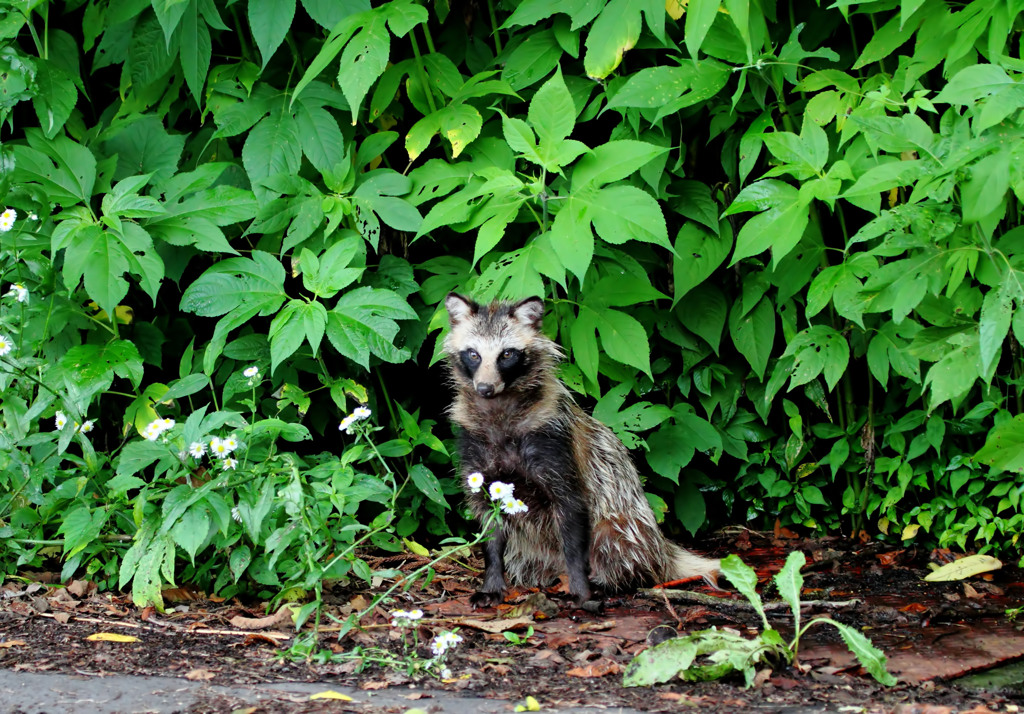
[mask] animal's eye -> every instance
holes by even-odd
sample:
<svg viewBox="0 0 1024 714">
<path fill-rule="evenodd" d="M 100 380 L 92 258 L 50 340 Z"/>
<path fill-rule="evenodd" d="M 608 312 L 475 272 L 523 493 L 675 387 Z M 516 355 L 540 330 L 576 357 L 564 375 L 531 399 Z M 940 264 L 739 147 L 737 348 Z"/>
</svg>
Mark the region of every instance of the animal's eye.
<svg viewBox="0 0 1024 714">
<path fill-rule="evenodd" d="M 505 350 L 502 354 L 502 359 L 507 360 L 512 358 L 514 353 L 510 350 Z"/>
<path fill-rule="evenodd" d="M 469 350 L 468 355 L 469 359 L 474 362 L 478 362 L 480 359 L 480 355 L 474 350 Z"/>
</svg>

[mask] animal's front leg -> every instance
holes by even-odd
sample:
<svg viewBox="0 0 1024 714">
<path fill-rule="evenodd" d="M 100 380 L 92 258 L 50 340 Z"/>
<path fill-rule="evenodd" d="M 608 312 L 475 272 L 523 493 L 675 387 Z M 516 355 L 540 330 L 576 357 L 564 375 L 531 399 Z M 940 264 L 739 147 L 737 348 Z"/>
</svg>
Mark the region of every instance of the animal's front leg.
<svg viewBox="0 0 1024 714">
<path fill-rule="evenodd" d="M 504 574 L 504 556 L 506 541 L 506 536 L 503 529 L 500 525 L 496 525 L 484 546 L 485 573 L 482 588 L 470 597 L 470 603 L 473 608 L 499 605 L 504 599 L 506 584 Z"/>
</svg>

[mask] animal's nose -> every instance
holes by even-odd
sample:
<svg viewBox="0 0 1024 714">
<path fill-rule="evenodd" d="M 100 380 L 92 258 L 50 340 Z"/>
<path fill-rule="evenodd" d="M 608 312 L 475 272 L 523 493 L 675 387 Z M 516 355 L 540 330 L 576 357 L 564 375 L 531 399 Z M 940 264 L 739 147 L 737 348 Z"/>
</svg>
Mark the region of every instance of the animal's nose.
<svg viewBox="0 0 1024 714">
<path fill-rule="evenodd" d="M 495 395 L 495 388 L 493 384 L 489 383 L 482 383 L 477 385 L 476 389 L 479 395 L 485 398 L 489 398 Z"/>
</svg>

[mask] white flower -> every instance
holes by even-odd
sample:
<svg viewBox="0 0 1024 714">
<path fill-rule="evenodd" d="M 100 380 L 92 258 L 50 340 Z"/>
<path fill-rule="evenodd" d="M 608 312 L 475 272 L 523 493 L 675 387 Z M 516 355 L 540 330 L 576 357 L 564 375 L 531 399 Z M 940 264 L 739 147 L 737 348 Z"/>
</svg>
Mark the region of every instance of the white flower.
<svg viewBox="0 0 1024 714">
<path fill-rule="evenodd" d="M 231 516 L 234 521 L 241 523 L 242 519 L 240 511 L 238 507 L 234 506 L 231 510 Z"/>
<path fill-rule="evenodd" d="M 91 432 L 94 428 L 94 424 L 92 420 L 87 420 L 78 427 L 77 430 L 84 434 Z"/>
<path fill-rule="evenodd" d="M 213 437 L 210 442 L 210 453 L 217 458 L 226 458 L 230 453 L 230 449 L 227 447 L 225 442 L 218 437 Z"/>
<path fill-rule="evenodd" d="M 223 467 L 223 470 L 232 470 L 236 468 L 238 463 L 237 459 L 231 458 L 230 457 L 224 459 L 222 463 Z"/>
<path fill-rule="evenodd" d="M 206 452 L 206 445 L 202 442 L 192 442 L 189 448 L 189 452 L 194 458 L 198 459 L 202 457 Z"/>
<path fill-rule="evenodd" d="M 28 301 L 29 293 L 22 283 L 13 283 L 9 291 L 5 293 L 5 297 L 14 297 L 18 303 L 23 303 Z"/>
<path fill-rule="evenodd" d="M 415 609 L 410 611 L 396 610 L 391 612 L 391 626 L 396 627 L 406 627 L 411 626 L 413 621 L 421 619 L 425 613 L 419 609 Z"/>
<path fill-rule="evenodd" d="M 30 213 L 29 213 L 27 217 L 29 221 L 34 221 L 38 220 L 38 217 L 36 213 L 32 212 Z"/>
<path fill-rule="evenodd" d="M 463 641 L 463 638 L 454 632 L 446 632 L 435 637 L 431 644 L 431 650 L 436 658 L 444 655 L 448 650 L 453 648 Z"/>
<path fill-rule="evenodd" d="M 57 429 L 62 430 L 67 423 L 67 418 L 65 414 L 61 411 L 57 411 L 55 415 L 55 424 Z"/>
<path fill-rule="evenodd" d="M 13 227 L 14 223 L 17 218 L 17 214 L 16 210 L 12 208 L 7 208 L 0 216 L 0 232 L 9 232 Z"/>
<path fill-rule="evenodd" d="M 349 415 L 344 418 L 340 423 L 338 429 L 348 434 L 352 434 L 353 432 L 351 426 L 357 421 L 353 415 Z"/>
<path fill-rule="evenodd" d="M 229 453 L 235 451 L 238 447 L 238 442 L 235 436 L 231 435 L 222 441 L 223 446 L 226 448 Z"/>
<path fill-rule="evenodd" d="M 249 378 L 256 377 L 259 373 L 259 367 L 254 365 L 247 368 L 242 372 L 244 376 Z"/>
<path fill-rule="evenodd" d="M 516 499 L 510 497 L 505 499 L 502 501 L 501 510 L 507 514 L 513 515 L 528 512 L 528 508 L 522 500 Z"/>
<path fill-rule="evenodd" d="M 478 472 L 475 472 L 468 475 L 466 481 L 467 485 L 472 493 L 478 493 L 481 489 L 484 483 L 484 478 L 482 473 Z"/>
<path fill-rule="evenodd" d="M 161 427 L 161 431 L 166 431 L 174 427 L 176 423 L 174 419 L 170 418 L 165 418 L 160 422 L 162 422 Z"/>
<path fill-rule="evenodd" d="M 452 669 L 445 667 L 440 671 L 440 675 L 442 679 L 451 679 L 452 675 Z"/>
<path fill-rule="evenodd" d="M 513 485 L 498 481 L 494 481 L 489 488 L 489 495 L 493 501 L 503 501 L 512 497 L 514 489 Z"/>
<path fill-rule="evenodd" d="M 140 433 L 146 440 L 154 441 L 159 437 L 162 432 L 160 425 L 160 420 L 150 422 Z"/>
<path fill-rule="evenodd" d="M 369 418 L 372 413 L 370 409 L 365 406 L 358 406 L 353 412 L 351 416 L 359 420 L 364 420 Z"/>
<path fill-rule="evenodd" d="M 5 356 L 11 352 L 14 348 L 14 345 L 10 338 L 4 335 L 0 335 L 0 356 Z"/>
</svg>

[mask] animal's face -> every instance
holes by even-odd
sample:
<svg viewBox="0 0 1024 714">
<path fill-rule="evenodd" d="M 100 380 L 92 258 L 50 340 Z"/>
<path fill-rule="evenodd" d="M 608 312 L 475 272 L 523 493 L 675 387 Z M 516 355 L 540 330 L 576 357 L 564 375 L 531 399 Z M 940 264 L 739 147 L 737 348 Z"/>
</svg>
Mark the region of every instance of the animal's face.
<svg viewBox="0 0 1024 714">
<path fill-rule="evenodd" d="M 491 399 L 514 387 L 531 369 L 534 363 L 531 351 L 537 339 L 543 311 L 543 301 L 535 297 L 516 303 L 494 303 L 482 306 L 460 295 L 450 294 L 446 300 L 451 328 L 446 345 L 456 377 L 467 382 L 480 397 Z"/>
</svg>

